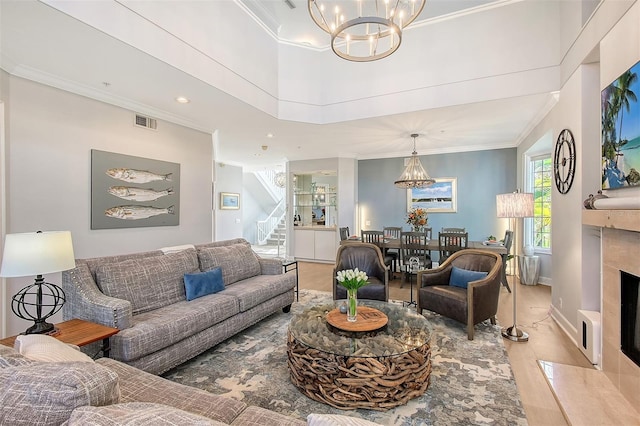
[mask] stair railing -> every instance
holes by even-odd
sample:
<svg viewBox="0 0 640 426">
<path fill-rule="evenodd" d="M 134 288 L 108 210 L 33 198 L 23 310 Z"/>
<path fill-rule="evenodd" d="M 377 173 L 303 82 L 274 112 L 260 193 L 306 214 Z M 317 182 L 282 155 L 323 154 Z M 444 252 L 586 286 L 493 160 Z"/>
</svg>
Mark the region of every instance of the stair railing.
<svg viewBox="0 0 640 426">
<path fill-rule="evenodd" d="M 266 243 L 268 238 L 285 216 L 286 212 L 285 199 L 281 199 L 280 201 L 266 219 L 257 222 L 257 241 L 258 245 L 262 245 Z"/>
</svg>

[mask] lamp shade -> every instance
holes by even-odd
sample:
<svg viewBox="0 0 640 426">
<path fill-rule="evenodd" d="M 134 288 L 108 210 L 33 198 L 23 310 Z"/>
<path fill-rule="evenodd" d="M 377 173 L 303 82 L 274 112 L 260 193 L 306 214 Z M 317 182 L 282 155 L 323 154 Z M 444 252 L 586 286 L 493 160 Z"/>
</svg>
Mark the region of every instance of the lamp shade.
<svg viewBox="0 0 640 426">
<path fill-rule="evenodd" d="M 53 231 L 49 232 L 18 233 L 6 235 L 0 276 L 5 277 L 18 277 L 39 275 L 67 270 L 75 267 L 75 261 L 71 235 L 70 231 Z"/>
<path fill-rule="evenodd" d="M 497 217 L 508 218 L 514 218 L 533 217 L 534 209 L 533 194 L 527 193 L 513 192 L 515 193 L 498 194 L 496 197 L 497 213 Z"/>
</svg>

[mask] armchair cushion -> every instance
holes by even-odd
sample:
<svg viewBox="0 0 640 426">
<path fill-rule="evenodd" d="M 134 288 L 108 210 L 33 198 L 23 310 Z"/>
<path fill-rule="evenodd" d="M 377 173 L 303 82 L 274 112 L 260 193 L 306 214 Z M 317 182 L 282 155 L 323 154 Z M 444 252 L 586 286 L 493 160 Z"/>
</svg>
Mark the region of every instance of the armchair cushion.
<svg viewBox="0 0 640 426">
<path fill-rule="evenodd" d="M 197 298 L 224 290 L 224 283 L 222 277 L 222 271 L 220 267 L 215 267 L 209 271 L 198 273 L 184 275 L 184 280 L 187 302 Z"/>
<path fill-rule="evenodd" d="M 475 271 L 459 268 L 453 265 L 451 272 L 449 283 L 449 285 L 463 288 L 467 288 L 469 282 L 472 281 L 479 280 L 487 276 L 488 272 L 480 271 Z"/>
</svg>

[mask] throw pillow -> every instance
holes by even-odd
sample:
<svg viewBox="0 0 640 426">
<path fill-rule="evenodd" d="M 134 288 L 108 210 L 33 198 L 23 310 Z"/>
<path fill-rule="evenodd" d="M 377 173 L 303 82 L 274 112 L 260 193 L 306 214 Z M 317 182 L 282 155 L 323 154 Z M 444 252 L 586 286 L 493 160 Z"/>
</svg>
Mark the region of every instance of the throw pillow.
<svg viewBox="0 0 640 426">
<path fill-rule="evenodd" d="M 77 425 L 85 425 L 89 424 L 97 426 L 128 425 L 136 425 L 140 424 L 151 425 L 195 425 L 199 426 L 222 425 L 226 424 L 208 418 L 162 404 L 143 402 L 130 402 L 101 407 L 96 407 L 86 406 L 75 409 L 71 415 L 66 425 L 70 426 Z"/>
<path fill-rule="evenodd" d="M 351 417 L 343 415 L 319 414 L 312 413 L 307 416 L 307 426 L 380 426 L 379 424 L 363 419 Z"/>
<path fill-rule="evenodd" d="M 0 369 L 0 424 L 5 425 L 27 424 L 32 425 L 59 425 L 67 420 L 75 408 L 88 405 L 98 406 L 119 403 L 120 391 L 117 373 L 95 363 L 68 362 L 64 363 L 45 363 L 37 362 L 33 365 Z"/>
<path fill-rule="evenodd" d="M 67 344 L 51 336 L 45 335 L 32 334 L 30 335 L 21 335 L 17 337 L 14 344 L 14 348 L 21 354 L 26 357 L 33 360 L 47 362 L 69 362 L 73 361 L 94 363 L 94 361 L 87 355 Z"/>
<path fill-rule="evenodd" d="M 185 274 L 184 278 L 186 297 L 187 301 L 189 301 L 206 295 L 216 293 L 225 289 L 222 277 L 222 271 L 220 267 L 217 267 L 212 270 L 200 273 L 190 274 Z"/>
<path fill-rule="evenodd" d="M 487 276 L 489 272 L 467 270 L 453 266 L 450 277 L 449 285 L 463 288 L 467 288 L 469 282 L 481 279 Z"/>
</svg>

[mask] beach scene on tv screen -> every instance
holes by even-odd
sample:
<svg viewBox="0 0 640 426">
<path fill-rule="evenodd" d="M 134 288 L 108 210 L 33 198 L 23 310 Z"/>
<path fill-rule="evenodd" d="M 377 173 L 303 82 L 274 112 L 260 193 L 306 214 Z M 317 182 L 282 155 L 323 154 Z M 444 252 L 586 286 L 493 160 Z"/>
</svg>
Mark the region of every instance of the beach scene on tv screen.
<svg viewBox="0 0 640 426">
<path fill-rule="evenodd" d="M 601 96 L 602 132 L 601 136 L 602 146 L 602 189 L 613 189 L 634 186 L 640 186 L 640 61 L 620 76 L 602 91 Z"/>
</svg>

